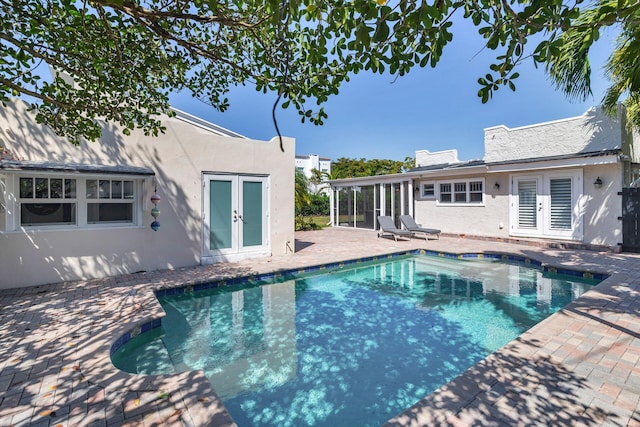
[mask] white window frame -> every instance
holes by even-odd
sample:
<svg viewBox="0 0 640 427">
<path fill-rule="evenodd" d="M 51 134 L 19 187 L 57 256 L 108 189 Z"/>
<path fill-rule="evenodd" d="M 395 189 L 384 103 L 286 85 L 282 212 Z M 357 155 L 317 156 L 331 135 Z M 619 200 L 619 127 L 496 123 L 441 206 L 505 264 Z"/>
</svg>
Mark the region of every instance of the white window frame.
<svg viewBox="0 0 640 427">
<path fill-rule="evenodd" d="M 420 185 L 420 198 L 424 200 L 429 200 L 436 199 L 436 182 L 434 181 L 429 181 L 427 182 L 421 182 Z M 431 186 L 432 194 L 425 194 L 426 190 L 428 186 Z"/>
<path fill-rule="evenodd" d="M 456 179 L 435 181 L 435 197 L 437 206 L 485 206 L 486 184 L 484 177 L 476 177 L 478 178 Z M 471 201 L 471 194 L 473 193 L 477 194 L 477 191 L 471 191 L 471 183 L 481 182 L 482 186 L 482 201 Z M 449 184 L 451 189 L 450 193 L 446 193 L 451 195 L 451 202 L 443 202 L 441 199 L 441 184 Z M 465 184 L 465 201 L 455 201 L 456 197 L 456 184 Z M 421 189 L 421 195 L 422 193 L 422 187 Z"/>
<path fill-rule="evenodd" d="M 22 171 L 4 175 L 6 183 L 6 200 L 5 231 L 68 230 L 114 228 L 139 228 L 144 226 L 142 214 L 146 194 L 145 190 L 149 177 L 145 176 L 129 174 L 108 174 L 64 173 L 29 171 Z M 23 199 L 28 203 L 43 201 L 43 203 L 76 203 L 76 213 L 75 224 L 43 224 L 21 225 L 21 206 L 22 200 L 20 196 L 20 178 L 74 179 L 76 183 L 76 199 L 35 199 Z M 133 213 L 131 222 L 107 222 L 87 223 L 88 203 L 98 203 L 121 202 L 129 199 L 90 199 L 86 197 L 86 183 L 90 180 L 133 181 Z"/>
</svg>

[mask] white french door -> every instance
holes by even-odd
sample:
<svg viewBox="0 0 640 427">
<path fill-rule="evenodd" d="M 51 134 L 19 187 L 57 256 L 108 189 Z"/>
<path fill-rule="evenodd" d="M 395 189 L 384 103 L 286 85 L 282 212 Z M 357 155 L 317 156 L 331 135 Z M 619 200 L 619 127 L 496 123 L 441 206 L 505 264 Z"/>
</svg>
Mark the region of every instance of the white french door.
<svg viewBox="0 0 640 427">
<path fill-rule="evenodd" d="M 268 178 L 264 176 L 259 176 L 224 174 L 203 174 L 203 263 L 214 262 L 220 259 L 236 259 L 243 258 L 242 254 L 255 253 L 268 253 Z"/>
<path fill-rule="evenodd" d="M 511 234 L 516 236 L 545 237 L 551 237 L 576 240 L 582 240 L 583 235 L 582 230 L 583 217 L 579 207 L 582 196 L 582 170 L 570 170 L 570 171 L 542 173 L 538 175 L 513 175 L 511 181 L 510 210 Z"/>
</svg>

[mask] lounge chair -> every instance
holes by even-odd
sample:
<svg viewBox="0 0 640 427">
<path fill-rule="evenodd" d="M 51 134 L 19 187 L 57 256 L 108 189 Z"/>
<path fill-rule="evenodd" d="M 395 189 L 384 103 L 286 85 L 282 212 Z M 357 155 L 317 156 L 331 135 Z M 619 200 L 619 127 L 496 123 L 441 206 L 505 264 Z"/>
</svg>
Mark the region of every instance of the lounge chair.
<svg viewBox="0 0 640 427">
<path fill-rule="evenodd" d="M 400 219 L 404 227 L 414 235 L 417 233 L 422 233 L 427 241 L 429 235 L 435 235 L 438 239 L 441 232 L 439 229 L 427 228 L 422 227 L 421 225 L 416 223 L 413 217 L 409 215 L 401 215 Z"/>
<path fill-rule="evenodd" d="M 380 226 L 380 232 L 378 233 L 378 237 L 388 234 L 392 236 L 397 241 L 399 237 L 407 238 L 409 240 L 412 236 L 412 232 L 410 231 L 400 229 L 395 226 L 393 219 L 389 216 L 378 216 L 377 220 Z"/>
</svg>

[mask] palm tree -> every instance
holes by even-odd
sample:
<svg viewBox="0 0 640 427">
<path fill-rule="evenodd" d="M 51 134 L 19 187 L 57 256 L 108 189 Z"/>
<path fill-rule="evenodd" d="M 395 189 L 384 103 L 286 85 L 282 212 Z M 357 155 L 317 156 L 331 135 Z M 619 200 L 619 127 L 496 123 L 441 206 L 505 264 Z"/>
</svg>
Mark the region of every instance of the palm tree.
<svg viewBox="0 0 640 427">
<path fill-rule="evenodd" d="M 601 104 L 609 114 L 616 115 L 620 101 L 626 106 L 629 123 L 640 128 L 640 63 L 637 59 L 640 55 L 640 31 L 637 8 L 620 8 L 610 0 L 601 0 L 592 8 L 584 10 L 572 26 L 564 31 L 560 37 L 557 54 L 551 56 L 547 64 L 547 72 L 556 85 L 561 90 L 571 99 L 584 101 L 592 94 L 590 84 L 591 69 L 588 57 L 589 49 L 598 38 L 601 29 L 617 24 L 621 30 L 616 45 L 605 66 L 611 85 L 607 90 Z"/>
<path fill-rule="evenodd" d="M 305 206 L 311 205 L 311 199 L 309 193 L 308 186 L 309 182 L 307 178 L 302 171 L 296 170 L 295 175 L 295 190 L 294 197 L 295 207 L 298 212 Z"/>
</svg>

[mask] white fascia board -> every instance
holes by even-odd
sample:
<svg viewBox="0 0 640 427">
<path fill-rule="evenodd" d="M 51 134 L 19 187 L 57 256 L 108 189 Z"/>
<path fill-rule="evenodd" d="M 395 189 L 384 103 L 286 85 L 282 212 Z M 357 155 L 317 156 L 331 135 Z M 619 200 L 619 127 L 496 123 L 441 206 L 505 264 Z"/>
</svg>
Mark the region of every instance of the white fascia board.
<svg viewBox="0 0 640 427">
<path fill-rule="evenodd" d="M 327 181 L 334 187 L 353 185 L 370 185 L 380 183 L 396 183 L 409 180 L 426 178 L 433 179 L 440 177 L 458 176 L 473 175 L 477 175 L 486 173 L 486 165 L 465 168 L 453 169 L 443 169 L 420 171 L 416 171 L 399 174 L 371 176 L 372 177 L 361 177 L 333 180 Z"/>
<path fill-rule="evenodd" d="M 619 162 L 619 156 L 615 154 L 610 155 L 567 159 L 559 159 L 516 164 L 487 165 L 487 173 L 509 172 L 530 171 L 545 169 L 552 169 L 587 166 L 599 165 L 614 164 Z"/>
<path fill-rule="evenodd" d="M 486 165 L 478 165 L 480 166 L 465 167 L 461 168 L 445 169 L 441 169 L 420 171 L 416 171 L 411 173 L 411 177 L 416 179 L 421 178 L 437 179 L 439 177 L 462 176 L 483 174 L 486 173 Z"/>
</svg>

